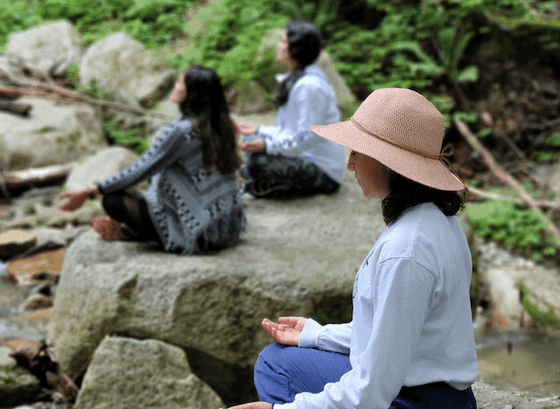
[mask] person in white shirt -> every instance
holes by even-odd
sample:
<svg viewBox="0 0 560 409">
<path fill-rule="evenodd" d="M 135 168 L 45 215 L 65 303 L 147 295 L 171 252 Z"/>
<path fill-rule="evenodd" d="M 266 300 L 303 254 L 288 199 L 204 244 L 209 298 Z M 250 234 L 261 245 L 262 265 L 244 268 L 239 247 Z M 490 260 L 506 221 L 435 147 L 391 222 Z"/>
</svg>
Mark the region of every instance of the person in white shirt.
<svg viewBox="0 0 560 409">
<path fill-rule="evenodd" d="M 246 166 L 240 170 L 240 175 L 247 180 L 245 191 L 256 197 L 267 197 L 281 192 L 285 194 L 332 193 L 337 191 L 341 182 L 344 165 L 344 151 L 342 146 L 318 136 L 310 130 L 310 126 L 331 124 L 340 121 L 340 115 L 334 90 L 324 73 L 314 63 L 319 55 L 321 47 L 321 35 L 313 24 L 304 20 L 292 19 L 287 24 L 281 41 L 277 45 L 275 58 L 290 70 L 281 76 L 276 97 L 277 113 L 277 126 L 262 127 L 258 128 L 251 124 L 238 124 L 238 131 L 247 135 L 239 145 L 241 149 L 247 153 Z"/>
<path fill-rule="evenodd" d="M 255 385 L 261 401 L 233 407 L 237 409 L 327 409 L 477 408 L 471 386 L 478 372 L 469 295 L 472 268 L 470 251 L 463 231 L 455 214 L 463 208 L 463 201 L 459 192 L 465 188 L 463 182 L 449 170 L 442 157 L 441 151 L 444 134 L 444 116 L 425 98 L 413 90 L 388 88 L 373 91 L 348 121 L 311 128 L 316 134 L 353 149 L 346 168 L 353 171 L 365 197 L 382 198 L 382 210 L 387 227 L 361 265 L 354 284 L 352 321 L 348 323 L 321 325 L 312 319 L 300 317 L 280 317 L 277 323 L 264 318 L 262 325 L 275 342 L 261 352 L 255 365 Z"/>
</svg>

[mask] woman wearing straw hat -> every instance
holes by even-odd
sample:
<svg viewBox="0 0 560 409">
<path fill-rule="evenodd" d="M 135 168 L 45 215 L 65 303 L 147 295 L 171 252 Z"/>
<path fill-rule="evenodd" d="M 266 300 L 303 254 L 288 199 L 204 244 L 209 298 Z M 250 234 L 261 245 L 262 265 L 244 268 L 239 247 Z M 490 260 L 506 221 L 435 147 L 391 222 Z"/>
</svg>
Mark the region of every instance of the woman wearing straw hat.
<svg viewBox="0 0 560 409">
<path fill-rule="evenodd" d="M 235 407 L 241 409 L 283 409 L 376 408 L 477 408 L 471 387 L 478 372 L 469 298 L 471 274 L 471 256 L 464 233 L 455 215 L 464 205 L 458 192 L 464 188 L 463 182 L 449 171 L 440 155 L 444 133 L 444 116 L 425 98 L 411 89 L 377 89 L 364 101 L 349 121 L 311 128 L 318 134 L 352 149 L 347 168 L 354 172 L 365 196 L 382 198 L 382 210 L 387 226 L 358 270 L 353 293 L 353 315 L 351 323 L 322 325 L 311 319 L 300 317 L 280 317 L 277 323 L 264 319 L 262 325 L 275 342 L 261 352 L 255 366 L 255 384 L 261 401 Z"/>
<path fill-rule="evenodd" d="M 281 76 L 275 101 L 277 106 L 277 126 L 256 128 L 253 124 L 239 124 L 238 129 L 241 133 L 248 134 L 240 144 L 240 148 L 247 153 L 246 166 L 240 170 L 240 174 L 247 180 L 245 191 L 256 197 L 265 197 L 275 192 L 281 191 L 295 193 L 332 193 L 338 190 L 342 177 L 344 166 L 344 152 L 342 147 L 330 141 L 319 137 L 310 130 L 310 126 L 329 124 L 340 121 L 340 112 L 338 108 L 335 93 L 325 74 L 314 63 L 319 55 L 321 47 L 321 35 L 313 24 L 304 20 L 292 19 L 287 24 L 282 39 L 276 46 L 276 57 L 289 71 Z"/>
</svg>

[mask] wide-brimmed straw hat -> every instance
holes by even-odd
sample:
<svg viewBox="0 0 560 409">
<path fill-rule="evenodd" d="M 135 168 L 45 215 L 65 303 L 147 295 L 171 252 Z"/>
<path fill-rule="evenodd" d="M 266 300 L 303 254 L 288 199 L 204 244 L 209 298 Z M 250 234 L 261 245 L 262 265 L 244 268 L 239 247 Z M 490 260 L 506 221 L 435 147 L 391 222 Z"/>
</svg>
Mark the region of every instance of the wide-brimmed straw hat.
<svg viewBox="0 0 560 409">
<path fill-rule="evenodd" d="M 412 90 L 395 88 L 384 88 L 372 92 L 362 103 L 350 120 L 333 124 L 312 126 L 311 130 L 319 135 L 356 151 L 372 157 L 399 174 L 419 183 L 436 189 L 448 191 L 459 191 L 465 187 L 463 181 L 451 172 L 443 161 L 441 151 L 445 130 L 443 116 L 433 104 L 420 94 Z"/>
</svg>

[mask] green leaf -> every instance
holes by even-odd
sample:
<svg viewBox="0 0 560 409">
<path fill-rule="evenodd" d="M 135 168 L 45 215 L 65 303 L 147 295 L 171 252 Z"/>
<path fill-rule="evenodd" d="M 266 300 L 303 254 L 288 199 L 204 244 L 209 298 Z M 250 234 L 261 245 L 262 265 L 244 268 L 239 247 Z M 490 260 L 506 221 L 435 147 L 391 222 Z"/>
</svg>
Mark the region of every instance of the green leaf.
<svg viewBox="0 0 560 409">
<path fill-rule="evenodd" d="M 475 82 L 477 81 L 479 77 L 478 68 L 477 66 L 469 66 L 459 72 L 456 78 L 457 82 Z"/>
</svg>

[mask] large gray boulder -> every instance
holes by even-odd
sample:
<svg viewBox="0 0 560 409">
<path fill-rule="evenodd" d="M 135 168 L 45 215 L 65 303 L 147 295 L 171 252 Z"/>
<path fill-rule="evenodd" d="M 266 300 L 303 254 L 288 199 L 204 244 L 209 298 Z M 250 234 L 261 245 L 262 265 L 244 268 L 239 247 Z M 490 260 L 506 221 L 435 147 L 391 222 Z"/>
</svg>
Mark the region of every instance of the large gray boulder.
<svg viewBox="0 0 560 409">
<path fill-rule="evenodd" d="M 97 349 L 85 375 L 74 409 L 101 409 L 110 408 L 133 409 L 139 408 L 170 409 L 182 408 L 201 409 L 225 407 L 220 398 L 212 389 L 191 372 L 184 350 L 156 340 L 146 340 L 142 341 L 123 337 L 106 337 Z"/>
<path fill-rule="evenodd" d="M 86 188 L 97 184 L 103 180 L 125 169 L 138 160 L 139 156 L 131 150 L 119 145 L 115 145 L 101 149 L 93 155 L 84 158 L 71 171 L 66 180 L 64 185 L 68 190 L 76 188 Z"/>
<path fill-rule="evenodd" d="M 118 101 L 133 105 L 140 105 L 146 107 L 152 106 L 169 92 L 173 85 L 176 75 L 175 70 L 170 69 L 158 70 L 157 60 L 152 53 L 135 40 L 122 32 L 109 35 L 90 46 L 83 56 L 80 66 L 80 81 L 82 85 L 86 86 L 93 82 L 97 83 L 97 87 L 107 91 L 107 96 L 111 97 Z"/>
<path fill-rule="evenodd" d="M 0 112 L 0 150 L 9 168 L 13 170 L 67 163 L 77 160 L 84 155 L 94 153 L 101 147 L 107 146 L 103 130 L 99 111 L 90 105 L 82 103 L 60 104 L 55 101 L 33 97 L 26 97 L 18 100 L 18 102 L 32 105 L 32 110 L 27 118 L 20 117 L 6 112 Z"/>
<path fill-rule="evenodd" d="M 356 98 L 343 78 L 336 69 L 333 61 L 329 54 L 325 51 L 321 51 L 316 63 L 318 65 L 328 78 L 335 91 L 339 106 L 345 106 L 351 103 L 356 102 Z"/>
<path fill-rule="evenodd" d="M 27 30 L 11 34 L 8 39 L 6 48 L 6 52 L 19 57 L 28 65 L 32 67 L 57 76 L 63 75 L 68 69 L 72 63 L 78 63 L 83 52 L 80 35 L 77 29 L 68 21 L 57 21 L 43 24 Z"/>
<path fill-rule="evenodd" d="M 287 200 L 258 200 L 245 196 L 248 224 L 239 245 L 210 256 L 180 256 L 161 252 L 133 242 L 109 242 L 101 240 L 93 231 L 80 235 L 68 249 L 62 271 L 47 341 L 53 343 L 62 371 L 73 376 L 85 369 L 95 349 L 107 333 L 125 333 L 135 337 L 159 339 L 174 345 L 199 351 L 227 363 L 251 367 L 262 348 L 269 343 L 269 338 L 260 327 L 261 318 L 283 315 L 313 316 L 322 321 L 350 319 L 352 287 L 357 269 L 384 227 L 378 201 L 365 199 L 355 181 L 346 180 L 337 194 Z"/>
</svg>

